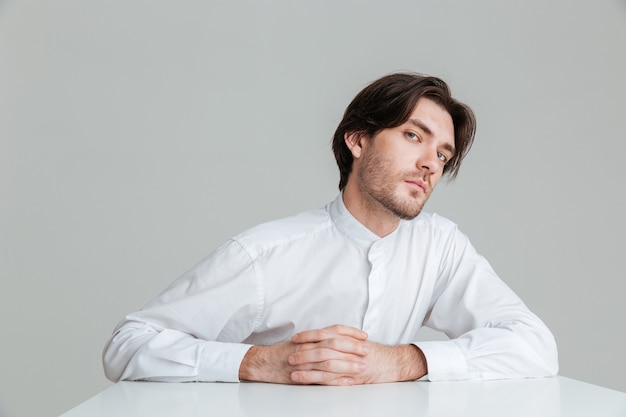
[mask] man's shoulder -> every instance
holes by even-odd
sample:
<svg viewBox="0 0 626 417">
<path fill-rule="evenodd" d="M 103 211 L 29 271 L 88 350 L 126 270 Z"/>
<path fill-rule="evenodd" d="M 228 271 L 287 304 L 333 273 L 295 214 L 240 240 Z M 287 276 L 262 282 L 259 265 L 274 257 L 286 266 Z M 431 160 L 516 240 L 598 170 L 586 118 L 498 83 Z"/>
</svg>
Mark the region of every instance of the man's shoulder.
<svg viewBox="0 0 626 417">
<path fill-rule="evenodd" d="M 277 246 L 288 244 L 297 240 L 313 236 L 322 231 L 332 226 L 332 222 L 329 215 L 326 207 L 307 211 L 291 216 L 262 223 L 252 227 L 233 237 L 232 240 L 237 242 L 248 251 L 259 253 Z"/>
</svg>

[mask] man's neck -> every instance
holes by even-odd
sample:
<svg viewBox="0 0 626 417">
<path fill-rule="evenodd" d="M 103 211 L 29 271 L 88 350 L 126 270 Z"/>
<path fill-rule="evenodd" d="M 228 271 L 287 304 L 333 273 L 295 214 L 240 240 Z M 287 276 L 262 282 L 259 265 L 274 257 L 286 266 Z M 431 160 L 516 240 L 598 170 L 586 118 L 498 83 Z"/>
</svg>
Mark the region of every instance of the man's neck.
<svg viewBox="0 0 626 417">
<path fill-rule="evenodd" d="M 366 196 L 356 188 L 354 184 L 349 183 L 344 190 L 342 196 L 344 204 L 349 212 L 362 224 L 371 231 L 380 237 L 384 237 L 390 234 L 397 229 L 400 219 L 376 201 Z"/>
</svg>

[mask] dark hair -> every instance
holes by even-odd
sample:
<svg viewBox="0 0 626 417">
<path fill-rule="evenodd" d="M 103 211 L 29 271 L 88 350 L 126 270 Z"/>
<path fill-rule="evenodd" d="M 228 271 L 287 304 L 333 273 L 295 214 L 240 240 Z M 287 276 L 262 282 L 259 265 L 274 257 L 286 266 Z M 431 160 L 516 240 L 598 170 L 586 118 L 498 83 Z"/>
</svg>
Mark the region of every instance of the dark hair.
<svg viewBox="0 0 626 417">
<path fill-rule="evenodd" d="M 345 133 L 361 133 L 371 137 L 383 129 L 400 126 L 408 120 L 420 98 L 425 97 L 434 101 L 447 111 L 451 116 L 454 124 L 455 154 L 444 167 L 444 174 L 452 179 L 457 175 L 462 161 L 468 152 L 473 142 L 476 128 L 475 116 L 470 108 L 452 97 L 448 85 L 439 78 L 412 73 L 396 73 L 378 79 L 359 92 L 346 109 L 343 118 L 334 134 L 332 147 L 340 172 L 339 190 L 343 190 L 347 183 L 348 177 L 352 169 L 353 157 L 345 142 Z"/>
</svg>

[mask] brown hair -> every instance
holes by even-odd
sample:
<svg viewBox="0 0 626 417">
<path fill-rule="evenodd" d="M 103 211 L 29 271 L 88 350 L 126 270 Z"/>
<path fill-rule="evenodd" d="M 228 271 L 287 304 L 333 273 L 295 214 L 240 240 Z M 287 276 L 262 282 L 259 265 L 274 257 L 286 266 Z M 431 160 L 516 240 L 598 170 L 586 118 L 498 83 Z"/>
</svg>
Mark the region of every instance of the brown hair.
<svg viewBox="0 0 626 417">
<path fill-rule="evenodd" d="M 371 137 L 383 129 L 400 126 L 407 121 L 414 109 L 419 98 L 424 97 L 429 98 L 444 108 L 451 116 L 454 124 L 455 154 L 445 165 L 443 173 L 452 179 L 457 175 L 462 161 L 468 152 L 474 139 L 476 124 L 474 113 L 468 106 L 454 99 L 447 84 L 439 78 L 412 73 L 396 73 L 378 79 L 359 92 L 346 109 L 343 118 L 334 134 L 332 147 L 340 172 L 339 190 L 344 190 L 352 167 L 353 157 L 345 142 L 345 134 L 350 133 L 361 133 Z"/>
</svg>

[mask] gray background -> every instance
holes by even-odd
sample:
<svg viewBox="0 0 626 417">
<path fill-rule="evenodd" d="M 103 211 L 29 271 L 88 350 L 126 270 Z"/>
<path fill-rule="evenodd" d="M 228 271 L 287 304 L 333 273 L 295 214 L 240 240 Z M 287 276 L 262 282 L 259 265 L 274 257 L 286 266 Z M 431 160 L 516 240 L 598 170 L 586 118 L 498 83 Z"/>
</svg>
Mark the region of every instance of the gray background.
<svg viewBox="0 0 626 417">
<path fill-rule="evenodd" d="M 474 107 L 479 121 L 477 141 L 455 182 L 439 187 L 427 207 L 455 220 L 501 276 L 553 330 L 560 348 L 561 374 L 626 392 L 624 317 L 626 206 L 622 182 L 625 178 L 626 4 L 623 0 L 573 1 L 428 0 L 371 2 L 351 1 L 290 2 L 285 0 L 251 1 L 22 0 L 0 2 L 0 376 L 0 415 L 29 417 L 57 415 L 107 387 L 100 365 L 101 349 L 119 318 L 143 305 L 226 238 L 254 224 L 323 205 L 335 196 L 338 175 L 328 143 L 346 105 L 365 84 L 391 71 L 412 70 L 441 76 L 449 82 L 456 96 Z"/>
</svg>

